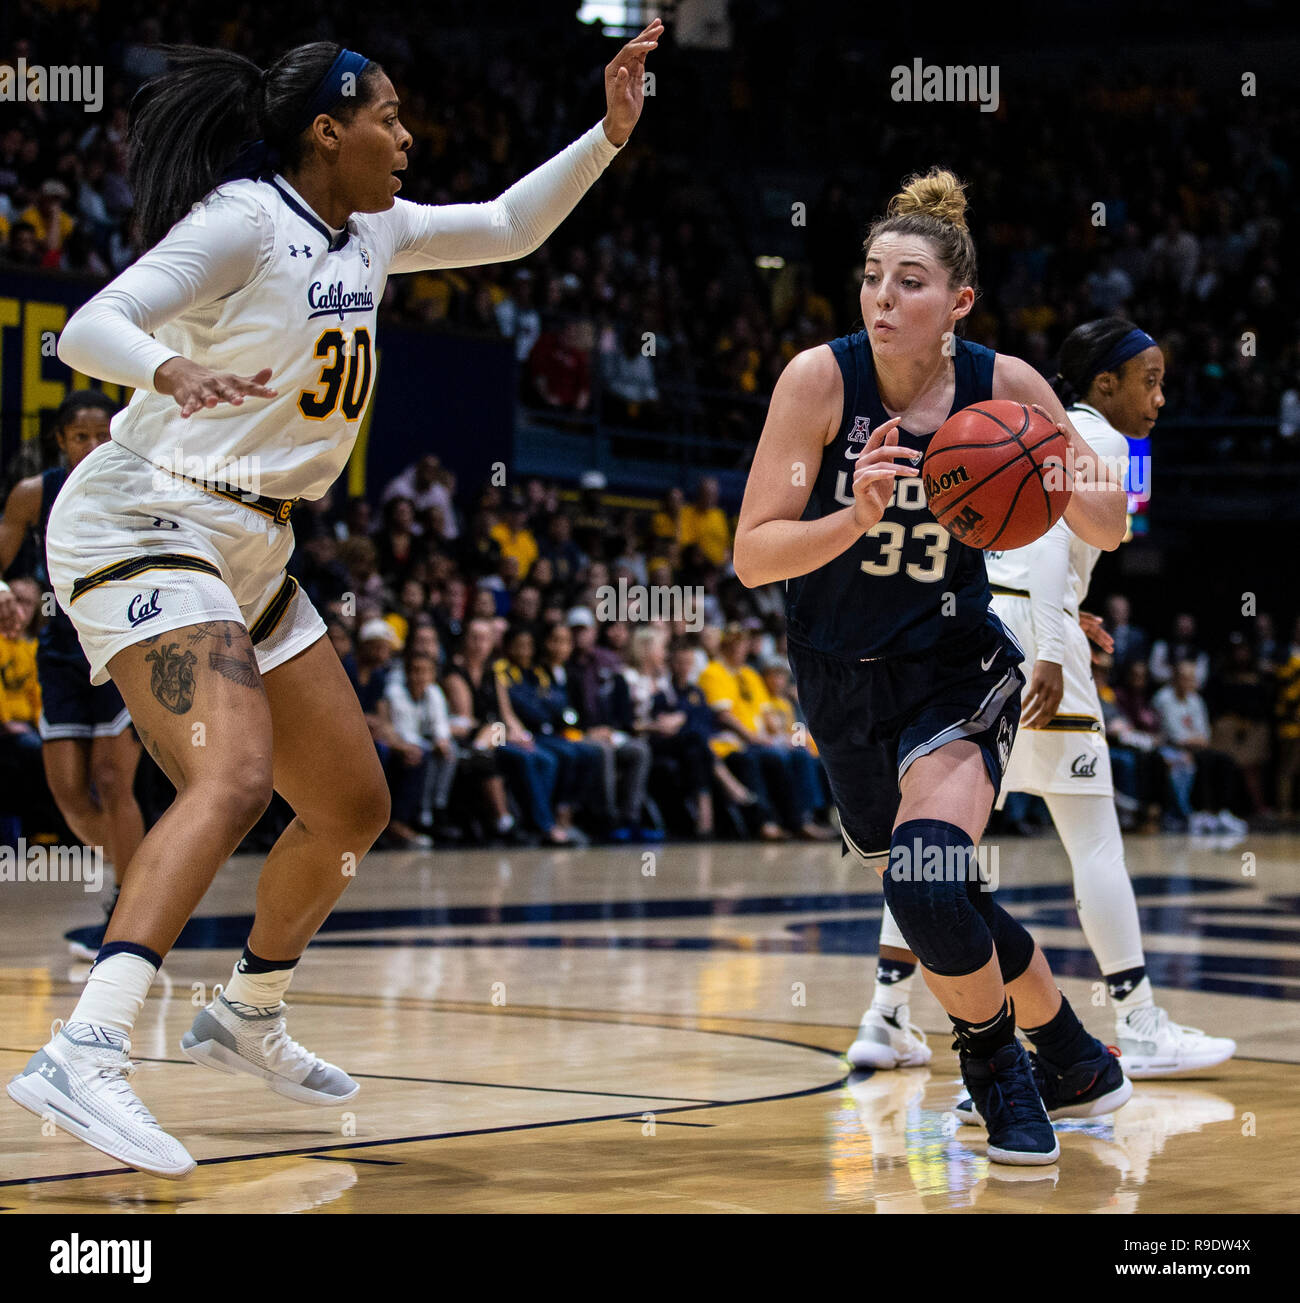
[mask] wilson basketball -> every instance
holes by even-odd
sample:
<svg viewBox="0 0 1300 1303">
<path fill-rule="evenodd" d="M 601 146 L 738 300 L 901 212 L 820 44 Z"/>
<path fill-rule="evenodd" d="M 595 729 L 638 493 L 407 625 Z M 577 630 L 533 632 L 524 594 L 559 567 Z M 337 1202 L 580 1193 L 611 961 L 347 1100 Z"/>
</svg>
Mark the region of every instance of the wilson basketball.
<svg viewBox="0 0 1300 1303">
<path fill-rule="evenodd" d="M 974 548 L 1007 550 L 1026 546 L 1044 534 L 1062 516 L 1071 496 L 1064 471 L 1068 441 L 1047 416 L 1013 400 L 988 400 L 965 408 L 951 416 L 933 435 L 922 462 L 922 480 L 932 515 L 959 541 Z"/>
</svg>

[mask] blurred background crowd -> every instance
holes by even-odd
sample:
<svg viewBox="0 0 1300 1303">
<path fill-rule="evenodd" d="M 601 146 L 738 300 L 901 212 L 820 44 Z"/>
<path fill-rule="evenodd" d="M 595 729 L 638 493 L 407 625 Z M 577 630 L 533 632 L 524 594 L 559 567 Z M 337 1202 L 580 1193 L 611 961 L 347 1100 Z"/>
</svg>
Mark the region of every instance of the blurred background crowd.
<svg viewBox="0 0 1300 1303">
<path fill-rule="evenodd" d="M 378 501 L 320 499 L 295 511 L 296 552 L 289 568 L 327 620 L 331 639 L 355 686 L 394 796 L 389 845 L 503 841 L 568 845 L 674 837 L 833 838 L 835 815 L 815 744 L 804 726 L 786 660 L 781 585 L 746 590 L 729 568 L 734 522 L 718 504 L 716 483 L 706 477 L 691 501 L 674 489 L 656 509 L 618 508 L 594 488 L 571 490 L 538 479 L 463 495 L 436 456 L 426 455 L 385 486 Z M 1203 636 L 1192 613 L 1179 614 L 1169 629 L 1150 628 L 1117 592 L 1099 601 L 1116 647 L 1095 662 L 1122 821 L 1128 830 L 1225 833 L 1294 823 L 1300 794 L 1300 618 L 1281 628 L 1264 612 L 1234 629 Z M 0 641 L 0 758 L 14 791 L 29 789 L 39 746 L 34 634 L 42 619 L 38 563 L 29 546 L 9 574 L 30 621 L 24 637 Z M 1046 823 L 1040 803 L 1013 796 L 996 829 L 1031 834 Z M 252 839 L 269 843 L 289 814 L 278 798 Z M 165 779 L 146 759 L 147 805 L 166 806 Z M 56 815 L 48 799 L 23 804 L 30 834 Z"/>
<path fill-rule="evenodd" d="M 860 20 L 804 49 L 791 43 L 782 5 L 754 0 L 724 51 L 660 49 L 653 102 L 630 146 L 550 240 L 522 262 L 392 278 L 384 295 L 383 319 L 512 341 L 522 407 L 562 428 L 598 418 L 632 431 L 643 455 L 686 431 L 720 450 L 717 467 L 746 465 L 775 379 L 794 352 L 859 327 L 860 244 L 867 225 L 905 175 L 938 160 L 968 179 L 983 288 L 965 334 L 1051 373 L 1058 342 L 1084 319 L 1123 312 L 1159 338 L 1167 358 L 1166 421 L 1236 421 L 1216 452 L 1284 462 L 1300 447 L 1300 314 L 1294 221 L 1300 113 L 1293 100 L 1195 76 L 1174 56 L 1159 65 L 1118 57 L 1071 68 L 1068 97 L 1044 70 L 1005 64 L 998 113 L 919 104 L 882 126 L 892 58 L 872 54 Z M 651 840 L 668 836 L 834 838 L 830 793 L 788 675 L 781 588 L 743 589 L 729 566 L 733 520 L 708 474 L 653 505 L 601 491 L 600 481 L 462 484 L 431 454 L 364 498 L 329 497 L 296 511 L 294 573 L 330 623 L 330 637 L 354 682 L 394 791 L 392 842 Z M 0 62 L 104 66 L 104 107 L 5 103 L 0 128 L 0 267 L 109 278 L 131 262 L 132 197 L 126 174 L 127 109 L 136 86 L 163 68 L 160 40 L 235 48 L 262 66 L 296 40 L 342 38 L 384 63 L 414 139 L 403 197 L 430 204 L 490 199 L 597 119 L 609 41 L 571 21 L 576 5 L 539 0 L 490 6 L 497 29 L 483 31 L 481 7 L 450 0 L 426 23 L 392 0 L 373 0 L 357 33 L 336 6 L 298 0 L 203 11 L 177 0 L 10 0 L 0 17 Z M 1258 614 L 1233 631 L 1198 607 L 1187 584 L 1188 611 L 1155 628 L 1117 592 L 1093 596 L 1117 643 L 1096 665 L 1122 818 L 1132 830 L 1234 831 L 1242 820 L 1293 822 L 1300 779 L 1300 621 L 1292 610 Z M 26 635 L 0 644 L 0 768 L 30 773 L 40 701 L 28 643 L 42 617 L 38 565 L 29 547 L 7 575 L 31 613 Z M 5 486 L 51 462 L 51 447 L 32 439 L 7 470 Z M 1036 802 L 1012 800 L 999 826 L 1030 833 L 1046 818 Z M 1 813 L 39 833 L 58 813 L 35 799 Z M 648 618 L 632 601 L 635 590 L 672 592 L 680 608 Z M 165 778 L 146 759 L 140 778 L 154 811 L 166 804 Z M 268 845 L 285 813 L 277 801 L 252 837 Z"/>
<path fill-rule="evenodd" d="M 565 420 L 598 412 L 652 435 L 687 430 L 733 448 L 731 464 L 745 464 L 765 396 L 794 352 L 859 326 L 860 241 L 868 222 L 906 174 L 940 160 L 968 180 L 983 289 L 965 333 L 1051 373 L 1058 343 L 1081 320 L 1122 312 L 1160 339 L 1168 362 L 1167 416 L 1177 419 L 1271 418 L 1249 451 L 1289 457 L 1300 444 L 1300 308 L 1285 286 L 1297 284 L 1295 157 L 1300 156 L 1300 113 L 1292 99 L 1196 70 L 1193 57 L 1080 59 L 1068 70 L 1069 96 L 1042 69 L 1011 58 L 999 68 L 1002 109 L 992 114 L 921 103 L 881 124 L 891 85 L 889 65 L 851 10 L 827 5 L 825 22 L 846 25 L 803 50 L 791 47 L 781 6 L 756 0 L 733 25 L 725 54 L 664 48 L 657 53 L 654 105 L 625 155 L 542 248 L 523 262 L 390 279 L 384 305 L 394 319 L 512 339 L 523 402 Z M 132 197 L 125 173 L 126 108 L 137 85 L 163 67 L 157 41 L 193 41 L 232 48 L 265 66 L 291 34 L 356 40 L 391 73 L 414 141 L 403 197 L 432 204 L 489 199 L 573 139 L 597 117 L 607 44 L 597 31 L 572 22 L 575 3 L 494 4 L 497 32 L 458 31 L 469 5 L 440 4 L 436 27 L 389 0 L 367 5 L 364 41 L 331 6 L 290 0 L 269 10 L 248 3 L 206 13 L 187 4 L 14 0 L 0 21 L 4 62 L 103 64 L 106 102 L 94 116 L 63 105 L 7 105 L 0 140 L 0 255 L 11 265 L 111 275 L 129 263 Z"/>
</svg>

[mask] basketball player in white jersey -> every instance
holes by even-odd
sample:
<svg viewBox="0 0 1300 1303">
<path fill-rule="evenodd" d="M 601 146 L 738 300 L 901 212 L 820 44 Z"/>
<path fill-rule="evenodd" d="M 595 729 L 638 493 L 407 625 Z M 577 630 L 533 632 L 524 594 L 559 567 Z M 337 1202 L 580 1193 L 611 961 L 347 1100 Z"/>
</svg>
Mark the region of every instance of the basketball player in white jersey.
<svg viewBox="0 0 1300 1303">
<path fill-rule="evenodd" d="M 396 199 L 412 138 L 400 123 L 395 88 L 380 66 L 329 41 L 295 47 L 264 71 L 232 52 L 169 46 L 170 71 L 143 88 L 132 110 L 131 171 L 143 256 L 75 315 L 59 340 L 59 358 L 79 372 L 135 387 L 130 405 L 112 421 L 112 441 L 83 459 L 59 495 L 46 535 L 50 578 L 88 656 L 92 682 L 117 684 L 146 747 L 172 780 L 178 797 L 140 846 L 83 994 L 67 1020 L 7 1088 L 17 1102 L 120 1161 L 159 1176 L 183 1177 L 195 1161 L 154 1119 L 128 1085 L 130 1036 L 158 967 L 217 872 L 278 790 L 296 815 L 265 861 L 248 944 L 228 984 L 197 1017 L 180 1048 L 201 1065 L 260 1078 L 275 1092 L 303 1103 L 337 1107 L 357 1094 L 359 1084 L 288 1037 L 283 1000 L 296 963 L 390 817 L 388 788 L 356 696 L 310 602 L 284 568 L 293 548 L 288 518 L 294 500 L 321 498 L 347 461 L 374 385 L 376 312 L 389 274 L 518 259 L 538 247 L 580 200 L 628 138 L 642 111 L 644 61 L 663 29 L 656 19 L 605 68 L 605 119 L 491 203 L 434 207 Z"/>
<path fill-rule="evenodd" d="M 1089 636 L 1105 640 L 1098 619 L 1079 612 L 1099 553 L 1060 522 L 1032 545 L 1011 551 L 985 553 L 994 610 L 1034 666 L 1023 695 L 1021 727 L 1014 742 L 997 808 L 1002 808 L 1008 790 L 1043 796 L 1070 859 L 1080 924 L 1104 975 L 1116 1015 L 1116 1042 L 1126 1074 L 1139 1079 L 1210 1068 L 1233 1056 L 1236 1043 L 1173 1023 L 1155 1001 L 1146 971 L 1136 901 L 1125 863 L 1100 704 L 1091 671 Z M 1122 483 L 1129 463 L 1127 439 L 1148 437 L 1163 404 L 1164 357 L 1153 338 L 1122 318 L 1107 318 L 1079 326 L 1062 344 L 1058 389 L 1072 421 Z M 930 1052 L 907 1018 L 908 973 L 914 961 L 886 908 L 882 926 L 882 954 L 875 997 L 848 1057 L 857 1066 L 892 1067 L 927 1062 Z M 959 1105 L 958 1115 L 977 1121 Z"/>
</svg>

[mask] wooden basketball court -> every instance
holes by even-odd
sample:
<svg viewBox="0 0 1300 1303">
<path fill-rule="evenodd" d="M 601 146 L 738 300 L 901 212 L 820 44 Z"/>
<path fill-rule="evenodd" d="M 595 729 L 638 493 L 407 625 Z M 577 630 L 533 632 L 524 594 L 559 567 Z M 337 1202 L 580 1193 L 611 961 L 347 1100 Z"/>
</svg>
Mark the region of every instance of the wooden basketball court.
<svg viewBox="0 0 1300 1303">
<path fill-rule="evenodd" d="M 312 1109 L 280 1099 L 251 1079 L 218 1075 L 184 1059 L 176 1044 L 214 983 L 226 979 L 246 934 L 259 860 L 237 859 L 224 869 L 156 982 L 133 1039 L 137 1093 L 201 1164 L 190 1177 L 174 1183 L 129 1172 L 0 1097 L 0 1211 L 17 1212 L 824 1211 L 1276 1212 L 1300 1209 L 1292 1159 L 1300 1133 L 1300 838 L 1253 835 L 1241 843 L 1174 837 L 1126 839 L 1157 997 L 1176 1020 L 1237 1038 L 1239 1058 L 1198 1078 L 1137 1082 L 1132 1102 L 1112 1117 L 1060 1125 L 1062 1156 L 1052 1167 L 1020 1169 L 988 1164 L 982 1130 L 956 1127 L 948 1112 L 961 1090 L 944 1016 L 924 990 L 912 1010 L 937 1052 L 931 1068 L 850 1076 L 842 1058 L 868 996 L 882 901 L 877 882 L 824 846 L 705 845 L 374 855 L 304 959 L 290 994 L 292 1035 L 363 1082 L 361 1094 L 344 1110 Z M 2 883 L 5 947 L 0 979 L 0 1071 L 8 1080 L 70 1011 L 88 966 L 68 958 L 64 930 L 95 921 L 99 905 L 78 884 Z M 1111 1038 L 1111 1011 L 1093 1006 L 1097 969 L 1076 922 L 1066 859 L 1055 837 L 1000 842 L 1001 898 L 1043 944 L 1069 998 L 1095 1034 Z"/>
</svg>

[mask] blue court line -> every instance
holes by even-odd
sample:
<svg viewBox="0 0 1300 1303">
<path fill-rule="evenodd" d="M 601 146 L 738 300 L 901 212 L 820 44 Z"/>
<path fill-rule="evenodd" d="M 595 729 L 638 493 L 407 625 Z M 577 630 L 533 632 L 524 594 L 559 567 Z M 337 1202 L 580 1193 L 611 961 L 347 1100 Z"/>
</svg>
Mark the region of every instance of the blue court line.
<svg viewBox="0 0 1300 1303">
<path fill-rule="evenodd" d="M 689 1103 L 654 1111 L 657 1118 L 669 1114 L 797 1099 L 834 1090 L 843 1084 L 850 1074 L 840 1051 L 805 1042 L 761 1034 L 704 1028 L 686 1028 L 667 1023 L 630 1022 L 618 1017 L 566 1019 L 561 1016 L 568 1011 L 556 1010 L 560 1021 L 600 1022 L 619 1027 L 637 1026 L 770 1043 L 809 1050 L 839 1060 L 842 1070 L 836 1078 L 825 1084 L 796 1091 L 742 1099 Z M 353 1149 L 516 1132 L 628 1119 L 638 1120 L 645 1109 L 634 1113 L 623 1112 L 577 1118 L 393 1138 L 290 1150 L 266 1151 L 199 1160 L 196 1166 L 206 1166 L 276 1157 L 327 1154 Z M 144 1175 L 130 1168 L 120 1168 L 0 1180 L 0 1188 L 107 1176 Z M 510 1011 L 502 1009 L 498 1013 L 511 1017 Z M 596 1010 L 592 1012 L 610 1015 L 611 1011 Z"/>
<path fill-rule="evenodd" d="M 716 1124 L 673 1121 L 660 1122 L 656 1114 L 654 1121 L 655 1125 L 701 1128 L 712 1129 Z M 624 1121 L 631 1123 L 644 1122 L 643 1116 L 625 1118 Z"/>
<path fill-rule="evenodd" d="M 352 1162 L 370 1165 L 403 1165 L 402 1160 L 388 1160 L 330 1155 L 326 1154 L 311 1154 L 307 1156 L 319 1161 Z"/>
<path fill-rule="evenodd" d="M 435 907 L 335 910 L 323 923 L 317 939 L 335 932 L 423 927 L 457 927 L 546 923 L 760 916 L 773 914 L 878 911 L 884 906 L 881 891 L 864 892 L 768 895 L 747 897 L 694 897 L 663 899 L 529 903 L 494 906 L 476 905 Z M 191 918 L 176 941 L 174 949 L 242 949 L 254 918 L 250 913 Z M 1138 897 L 1193 894 L 1210 895 L 1240 889 L 1241 881 L 1206 878 L 1151 876 L 1132 880 Z M 1073 901 L 1072 883 L 999 887 L 998 896 L 1003 904 Z M 88 926 L 71 930 L 64 935 L 71 940 L 90 940 L 97 929 Z"/>
<path fill-rule="evenodd" d="M 640 1115 L 623 1112 L 549 1121 L 379 1139 L 327 1146 L 314 1146 L 298 1149 L 265 1151 L 200 1160 L 195 1166 L 212 1166 L 293 1156 L 318 1156 L 349 1150 L 531 1131 L 612 1121 L 641 1120 Z M 795 1099 L 828 1092 L 841 1086 L 849 1074 L 845 1071 L 828 1083 L 791 1092 L 727 1101 L 715 1101 L 704 1105 L 690 1104 L 656 1112 L 657 1119 L 664 1114 L 727 1107 L 736 1107 Z M 48 1183 L 108 1176 L 144 1175 L 131 1168 L 120 1168 L 0 1181 L 0 1187 Z"/>
</svg>

